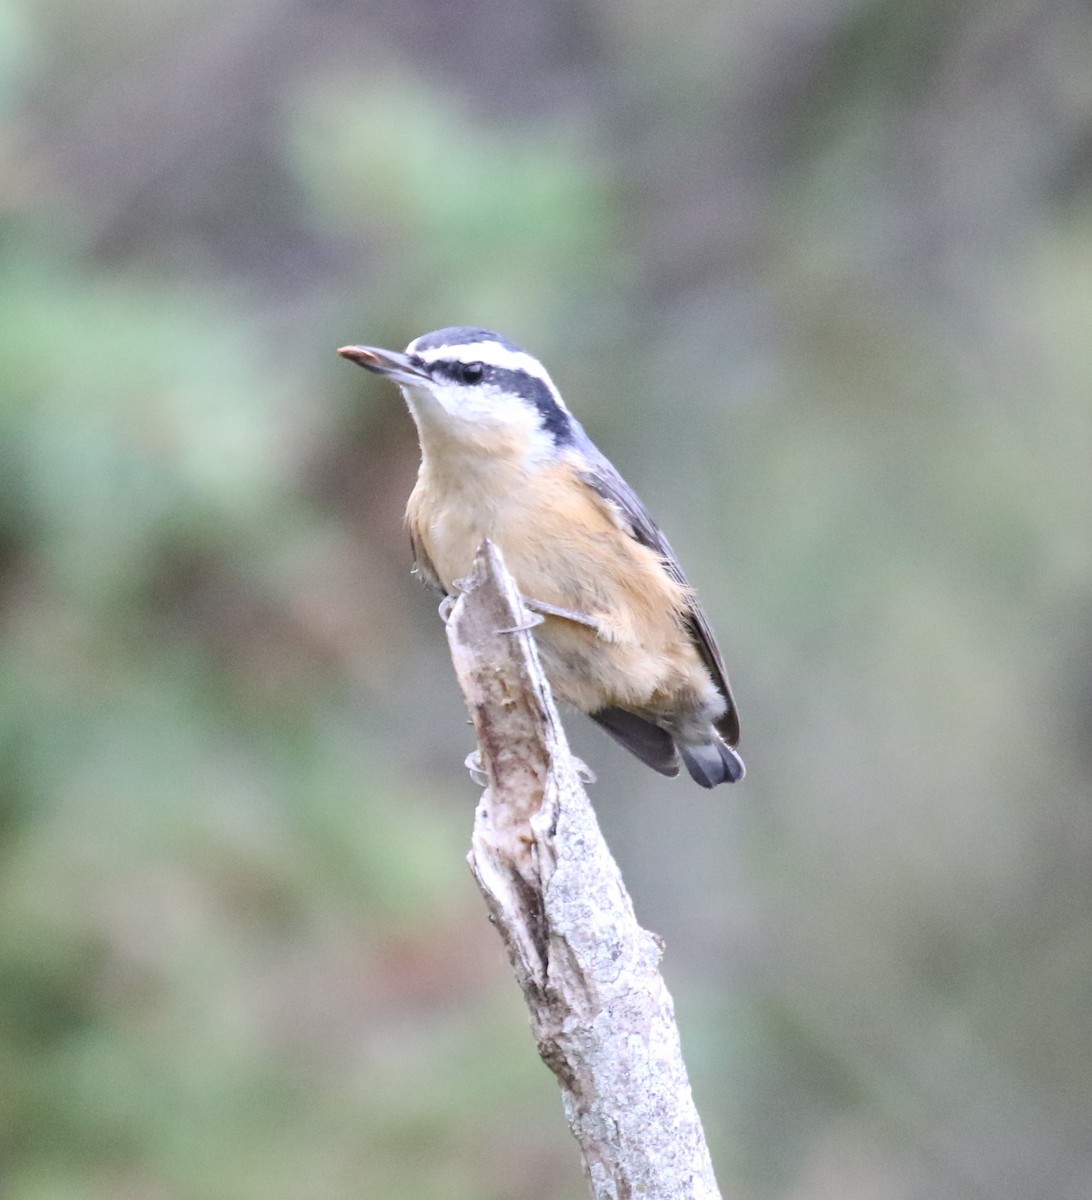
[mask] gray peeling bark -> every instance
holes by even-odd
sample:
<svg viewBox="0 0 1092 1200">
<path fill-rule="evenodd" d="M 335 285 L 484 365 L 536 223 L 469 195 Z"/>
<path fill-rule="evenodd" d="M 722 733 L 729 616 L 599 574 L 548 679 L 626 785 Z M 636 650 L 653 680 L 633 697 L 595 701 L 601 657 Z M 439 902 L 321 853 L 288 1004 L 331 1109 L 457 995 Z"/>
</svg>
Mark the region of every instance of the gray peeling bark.
<svg viewBox="0 0 1092 1200">
<path fill-rule="evenodd" d="M 478 806 L 469 861 L 526 998 L 540 1055 L 559 1080 L 567 1117 L 581 1149 L 593 1195 L 599 1200 L 717 1200 L 719 1193 L 683 1062 L 672 1002 L 658 969 L 661 949 L 655 936 L 639 927 L 629 898 L 580 781 L 531 637 L 519 628 L 530 621 L 496 548 L 486 541 L 479 552 L 474 575 L 450 612 L 448 633 L 453 662 L 479 738 L 481 768 L 490 782 Z"/>
</svg>

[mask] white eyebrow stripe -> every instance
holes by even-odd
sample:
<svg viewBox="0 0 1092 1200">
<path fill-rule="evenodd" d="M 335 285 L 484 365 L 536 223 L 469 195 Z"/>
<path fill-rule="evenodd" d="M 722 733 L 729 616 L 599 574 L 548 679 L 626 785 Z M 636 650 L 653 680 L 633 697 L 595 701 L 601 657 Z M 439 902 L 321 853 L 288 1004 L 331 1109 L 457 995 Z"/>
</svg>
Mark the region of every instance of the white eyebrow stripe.
<svg viewBox="0 0 1092 1200">
<path fill-rule="evenodd" d="M 542 364 L 530 354 L 520 350 L 513 350 L 492 341 L 432 347 L 424 351 L 416 352 L 412 341 L 407 348 L 408 353 L 416 353 L 421 360 L 430 364 L 439 360 L 456 361 L 467 363 L 478 362 L 499 368 L 523 371 L 547 383 L 553 392 L 557 390 Z"/>
</svg>

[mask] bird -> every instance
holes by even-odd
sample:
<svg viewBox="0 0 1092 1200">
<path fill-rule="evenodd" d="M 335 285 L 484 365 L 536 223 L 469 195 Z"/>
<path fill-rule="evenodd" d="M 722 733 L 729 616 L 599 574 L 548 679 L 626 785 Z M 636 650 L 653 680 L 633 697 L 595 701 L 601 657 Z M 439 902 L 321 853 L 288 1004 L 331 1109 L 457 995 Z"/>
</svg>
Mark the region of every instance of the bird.
<svg viewBox="0 0 1092 1200">
<path fill-rule="evenodd" d="M 417 575 L 446 597 L 456 596 L 485 537 L 497 544 L 528 608 L 539 620 L 534 633 L 544 671 L 556 696 L 583 713 L 641 761 L 664 776 L 678 776 L 681 762 L 704 789 L 743 779 L 746 769 L 738 752 L 739 718 L 723 660 L 706 618 L 672 548 L 638 496 L 586 434 L 540 361 L 505 337 L 484 328 L 456 326 L 420 335 L 401 352 L 365 345 L 343 345 L 338 354 L 399 386 L 417 428 L 422 460 L 406 513 Z"/>
</svg>

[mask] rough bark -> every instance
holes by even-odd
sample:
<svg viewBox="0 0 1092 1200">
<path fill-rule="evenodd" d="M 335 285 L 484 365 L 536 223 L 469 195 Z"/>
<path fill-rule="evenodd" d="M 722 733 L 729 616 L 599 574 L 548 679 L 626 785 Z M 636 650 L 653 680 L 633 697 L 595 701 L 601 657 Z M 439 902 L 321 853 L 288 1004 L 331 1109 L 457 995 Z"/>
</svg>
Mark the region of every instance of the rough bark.
<svg viewBox="0 0 1092 1200">
<path fill-rule="evenodd" d="M 469 861 L 527 1000 L 539 1053 L 558 1079 L 568 1120 L 581 1151 L 595 1200 L 713 1200 L 720 1196 L 684 1066 L 672 1002 L 658 969 L 662 949 L 657 937 L 639 927 L 620 873 L 603 839 L 568 746 L 528 626 L 531 621 L 495 546 L 484 542 L 473 575 L 449 614 L 448 633 L 453 662 L 476 729 L 487 787 L 478 806 Z"/>
</svg>

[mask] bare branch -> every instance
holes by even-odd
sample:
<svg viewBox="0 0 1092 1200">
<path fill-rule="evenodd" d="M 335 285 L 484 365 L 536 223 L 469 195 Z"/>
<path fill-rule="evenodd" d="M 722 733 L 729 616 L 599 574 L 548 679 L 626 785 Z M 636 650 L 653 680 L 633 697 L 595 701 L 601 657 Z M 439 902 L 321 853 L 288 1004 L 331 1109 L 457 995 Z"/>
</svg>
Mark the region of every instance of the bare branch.
<svg viewBox="0 0 1092 1200">
<path fill-rule="evenodd" d="M 631 902 L 580 781 L 528 628 L 530 621 L 496 548 L 486 541 L 479 552 L 473 579 L 454 607 L 447 627 L 452 657 L 477 732 L 482 768 L 490 781 L 477 810 L 469 862 L 507 949 L 528 1005 L 540 1055 L 559 1080 L 567 1117 L 580 1147 L 595 1200 L 718 1200 L 719 1193 L 685 1070 L 671 1000 L 658 969 L 661 947 L 656 938 L 637 924 Z"/>
</svg>

